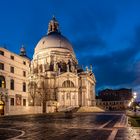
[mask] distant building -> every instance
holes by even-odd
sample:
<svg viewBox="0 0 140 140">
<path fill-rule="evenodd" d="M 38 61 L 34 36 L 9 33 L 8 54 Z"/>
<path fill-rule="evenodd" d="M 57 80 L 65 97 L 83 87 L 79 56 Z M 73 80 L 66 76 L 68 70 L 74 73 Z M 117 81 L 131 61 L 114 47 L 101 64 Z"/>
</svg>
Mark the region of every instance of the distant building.
<svg viewBox="0 0 140 140">
<path fill-rule="evenodd" d="M 0 47 L 0 115 L 9 114 L 11 110 L 16 110 L 17 108 L 15 107 L 26 106 L 28 105 L 28 92 L 27 94 L 28 86 L 27 87 L 28 79 L 27 80 L 28 74 L 30 61 L 28 57 L 26 56 L 26 52 L 23 46 L 20 51 L 20 55 L 18 55 L 4 48 Z"/>
<path fill-rule="evenodd" d="M 129 89 L 124 88 L 116 90 L 108 89 L 107 89 L 100 91 L 99 90 L 98 97 L 96 97 L 96 105 L 106 110 L 123 110 L 127 108 L 128 104 L 132 98 L 132 89 Z"/>
</svg>

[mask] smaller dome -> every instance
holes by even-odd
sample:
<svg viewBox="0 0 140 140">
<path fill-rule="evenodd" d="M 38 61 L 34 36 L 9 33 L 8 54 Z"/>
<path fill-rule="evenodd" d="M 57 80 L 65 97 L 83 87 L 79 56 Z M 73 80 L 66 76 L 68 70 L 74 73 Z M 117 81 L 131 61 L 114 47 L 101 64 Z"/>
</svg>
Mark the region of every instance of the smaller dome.
<svg viewBox="0 0 140 140">
<path fill-rule="evenodd" d="M 25 48 L 23 46 L 20 48 L 20 52 L 26 52 Z"/>
<path fill-rule="evenodd" d="M 23 45 L 22 46 L 20 49 L 20 56 L 26 56 L 26 51 Z"/>
<path fill-rule="evenodd" d="M 22 47 L 20 49 L 20 54 L 19 55 L 25 58 L 30 59 L 26 54 L 26 50 L 23 44 Z"/>
</svg>

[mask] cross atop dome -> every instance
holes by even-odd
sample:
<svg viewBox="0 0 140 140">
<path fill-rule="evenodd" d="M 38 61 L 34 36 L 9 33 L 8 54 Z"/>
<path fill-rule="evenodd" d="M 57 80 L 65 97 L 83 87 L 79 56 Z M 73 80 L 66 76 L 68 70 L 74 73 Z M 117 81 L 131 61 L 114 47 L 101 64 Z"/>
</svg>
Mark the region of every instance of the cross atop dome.
<svg viewBox="0 0 140 140">
<path fill-rule="evenodd" d="M 48 34 L 49 34 L 53 32 L 55 32 L 60 33 L 59 26 L 59 24 L 55 17 L 56 16 L 53 16 L 51 21 L 49 22 L 48 29 Z"/>
</svg>

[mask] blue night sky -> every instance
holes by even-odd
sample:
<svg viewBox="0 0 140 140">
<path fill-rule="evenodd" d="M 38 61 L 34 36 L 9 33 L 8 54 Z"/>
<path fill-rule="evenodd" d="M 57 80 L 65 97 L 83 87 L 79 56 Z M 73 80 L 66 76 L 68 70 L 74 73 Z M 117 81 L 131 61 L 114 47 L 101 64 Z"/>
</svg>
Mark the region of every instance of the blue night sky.
<svg viewBox="0 0 140 140">
<path fill-rule="evenodd" d="M 19 53 L 19 49 L 23 43 L 24 44 L 28 55 L 31 59 L 36 45 L 40 38 L 47 33 L 49 19 L 50 20 L 54 14 L 59 22 L 61 31 L 63 35 L 67 37 L 71 42 L 75 51 L 78 60 L 80 64 L 85 66 L 92 64 L 93 66 L 93 71 L 96 77 L 97 83 L 96 89 L 111 88 L 119 88 L 124 87 L 129 88 L 133 88 L 133 90 L 140 92 L 140 47 L 140 0 L 0 0 L 0 44 L 6 46 L 10 50 L 16 53 Z"/>
</svg>

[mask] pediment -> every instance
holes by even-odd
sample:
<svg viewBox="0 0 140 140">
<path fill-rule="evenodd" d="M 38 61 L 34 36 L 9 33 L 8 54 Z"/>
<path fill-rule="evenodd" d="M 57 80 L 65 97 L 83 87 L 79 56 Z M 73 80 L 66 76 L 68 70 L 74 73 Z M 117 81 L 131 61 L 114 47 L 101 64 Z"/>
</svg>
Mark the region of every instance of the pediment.
<svg viewBox="0 0 140 140">
<path fill-rule="evenodd" d="M 79 77 L 75 74 L 70 72 L 67 72 L 63 73 L 57 76 L 58 78 L 63 77 L 63 78 L 66 77 L 73 78 L 77 78 Z"/>
</svg>

